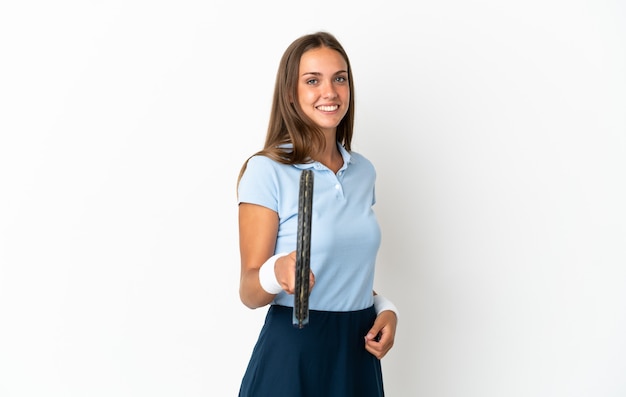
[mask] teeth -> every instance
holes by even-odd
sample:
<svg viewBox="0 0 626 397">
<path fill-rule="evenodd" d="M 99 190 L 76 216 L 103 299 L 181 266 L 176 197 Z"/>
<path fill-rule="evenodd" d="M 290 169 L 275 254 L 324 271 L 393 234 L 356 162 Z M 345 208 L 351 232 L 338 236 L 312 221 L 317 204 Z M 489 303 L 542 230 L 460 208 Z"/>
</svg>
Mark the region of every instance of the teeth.
<svg viewBox="0 0 626 397">
<path fill-rule="evenodd" d="M 335 106 L 320 106 L 317 108 L 323 111 L 333 111 L 338 109 L 338 105 L 333 105 Z"/>
</svg>

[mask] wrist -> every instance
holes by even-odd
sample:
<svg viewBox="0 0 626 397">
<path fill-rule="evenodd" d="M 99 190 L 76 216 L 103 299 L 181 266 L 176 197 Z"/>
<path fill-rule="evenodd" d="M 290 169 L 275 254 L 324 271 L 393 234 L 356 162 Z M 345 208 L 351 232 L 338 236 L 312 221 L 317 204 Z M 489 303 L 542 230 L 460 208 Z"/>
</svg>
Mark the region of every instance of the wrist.
<svg viewBox="0 0 626 397">
<path fill-rule="evenodd" d="M 276 262 L 280 257 L 288 255 L 287 253 L 280 253 L 274 255 L 265 261 L 259 270 L 259 279 L 262 289 L 271 294 L 277 294 L 281 292 L 282 288 L 276 279 L 275 270 L 274 270 Z"/>
<path fill-rule="evenodd" d="M 379 294 L 374 295 L 374 307 L 378 316 L 382 311 L 393 311 L 398 319 L 399 315 L 398 310 L 396 306 L 389 300 L 383 296 Z"/>
</svg>

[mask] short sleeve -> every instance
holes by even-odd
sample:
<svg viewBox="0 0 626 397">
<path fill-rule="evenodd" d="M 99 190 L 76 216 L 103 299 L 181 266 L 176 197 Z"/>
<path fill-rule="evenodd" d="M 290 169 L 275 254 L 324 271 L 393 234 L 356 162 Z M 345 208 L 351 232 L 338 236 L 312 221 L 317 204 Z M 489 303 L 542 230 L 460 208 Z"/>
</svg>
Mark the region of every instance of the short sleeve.
<svg viewBox="0 0 626 397">
<path fill-rule="evenodd" d="M 250 158 L 238 186 L 238 204 L 245 203 L 250 203 L 260 205 L 268 208 L 274 211 L 278 212 L 278 191 L 279 187 L 277 174 L 272 160 L 265 156 L 256 155 Z"/>
</svg>

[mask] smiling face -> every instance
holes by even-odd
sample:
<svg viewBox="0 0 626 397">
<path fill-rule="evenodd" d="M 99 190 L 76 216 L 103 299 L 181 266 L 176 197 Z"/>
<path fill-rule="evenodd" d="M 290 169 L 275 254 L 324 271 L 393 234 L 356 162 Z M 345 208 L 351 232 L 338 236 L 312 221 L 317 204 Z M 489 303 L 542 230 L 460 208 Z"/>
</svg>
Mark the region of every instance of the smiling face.
<svg viewBox="0 0 626 397">
<path fill-rule="evenodd" d="M 340 53 L 327 47 L 321 47 L 305 51 L 300 59 L 299 72 L 299 78 L 297 88 L 298 103 L 306 115 L 326 134 L 336 134 L 336 128 L 348 111 L 350 96 L 350 85 L 347 63 Z"/>
</svg>

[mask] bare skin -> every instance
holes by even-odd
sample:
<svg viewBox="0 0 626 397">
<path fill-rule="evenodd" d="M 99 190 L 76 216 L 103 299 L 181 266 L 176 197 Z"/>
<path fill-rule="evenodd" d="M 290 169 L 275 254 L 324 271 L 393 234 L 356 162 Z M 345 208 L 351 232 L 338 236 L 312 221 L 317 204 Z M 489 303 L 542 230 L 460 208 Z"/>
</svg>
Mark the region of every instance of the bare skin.
<svg viewBox="0 0 626 397">
<path fill-rule="evenodd" d="M 313 153 L 313 159 L 323 164 L 335 173 L 343 166 L 343 159 L 336 145 L 336 128 L 346 113 L 349 102 L 349 82 L 347 74 L 347 64 L 341 55 L 334 50 L 323 47 L 306 51 L 301 57 L 298 87 L 298 102 L 304 111 L 322 130 L 326 139 L 326 146 Z M 239 230 L 241 263 L 240 298 L 247 307 L 253 309 L 265 306 L 271 303 L 275 295 L 266 292 L 261 286 L 259 280 L 259 269 L 274 253 L 279 221 L 277 213 L 265 207 L 242 202 L 239 206 Z M 380 313 L 365 338 L 365 349 L 381 360 L 394 345 L 397 320 L 395 313 L 389 310 Z M 295 289 L 295 275 L 296 251 L 292 252 L 276 261 L 274 268 L 276 279 L 286 293 L 293 294 Z M 310 278 L 311 290 L 315 283 L 315 275 L 311 271 Z"/>
<path fill-rule="evenodd" d="M 393 311 L 385 310 L 378 315 L 373 325 L 365 337 L 365 349 L 379 359 L 382 359 L 394 345 L 397 322 L 396 314 Z M 378 334 L 379 338 L 375 338 Z"/>
<path fill-rule="evenodd" d="M 261 287 L 259 279 L 259 269 L 267 259 L 274 255 L 275 242 L 278 230 L 278 214 L 274 211 L 259 205 L 244 203 L 239 205 L 239 226 L 241 263 L 240 298 L 245 305 L 252 309 L 265 306 L 273 300 L 276 295 L 268 293 Z M 292 251 L 289 255 L 281 257 L 276 261 L 274 269 L 277 281 L 287 293 L 293 294 L 295 289 L 295 274 L 296 252 Z M 310 278 L 310 289 L 314 287 L 315 277 L 311 271 Z"/>
</svg>

